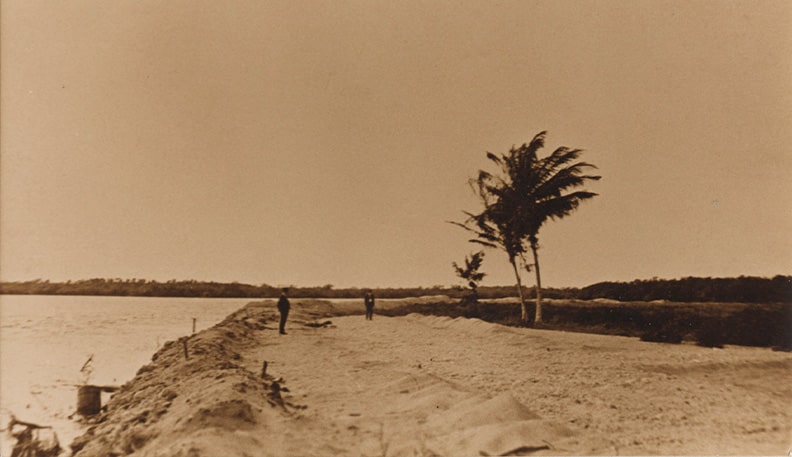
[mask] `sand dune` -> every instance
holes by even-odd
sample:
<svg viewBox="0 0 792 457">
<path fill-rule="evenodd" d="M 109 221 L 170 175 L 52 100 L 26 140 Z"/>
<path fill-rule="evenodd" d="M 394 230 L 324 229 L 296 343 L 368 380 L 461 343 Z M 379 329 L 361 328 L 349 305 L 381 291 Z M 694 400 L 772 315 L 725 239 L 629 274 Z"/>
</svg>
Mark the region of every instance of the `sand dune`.
<svg viewBox="0 0 792 457">
<path fill-rule="evenodd" d="M 722 351 L 694 346 L 648 343 L 629 338 L 510 328 L 475 320 L 416 315 L 394 318 L 378 316 L 368 322 L 361 316 L 328 316 L 362 307 L 362 303 L 333 304 L 294 300 L 286 337 L 277 335 L 273 302 L 251 304 L 216 327 L 185 340 L 191 357 L 185 360 L 181 341 L 166 346 L 113 398 L 101 420 L 81 441 L 79 456 L 127 455 L 144 456 L 238 456 L 327 455 L 398 456 L 690 454 L 786 454 L 790 447 L 792 355 L 760 348 L 728 347 Z M 267 378 L 261 378 L 262 362 L 267 361 Z"/>
</svg>

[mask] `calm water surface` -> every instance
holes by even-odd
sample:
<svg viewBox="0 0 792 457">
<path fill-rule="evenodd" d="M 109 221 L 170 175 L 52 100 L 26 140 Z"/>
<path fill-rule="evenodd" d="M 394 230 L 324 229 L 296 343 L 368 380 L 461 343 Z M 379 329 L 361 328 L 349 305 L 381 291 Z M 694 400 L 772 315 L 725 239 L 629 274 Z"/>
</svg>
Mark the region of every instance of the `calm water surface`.
<svg viewBox="0 0 792 457">
<path fill-rule="evenodd" d="M 153 298 L 147 297 L 29 296 L 0 295 L 0 421 L 3 429 L 10 413 L 22 420 L 54 426 L 64 447 L 83 430 L 79 424 L 69 419 L 76 409 L 76 386 L 85 382 L 101 385 L 120 385 L 131 379 L 142 365 L 149 363 L 153 353 L 166 342 L 191 333 L 195 317 L 197 331 L 213 326 L 253 299 Z M 8 438 L 4 432 L 0 437 L 0 455 L 10 455 Z M 90 356 L 93 360 L 86 371 L 80 371 Z"/>
</svg>

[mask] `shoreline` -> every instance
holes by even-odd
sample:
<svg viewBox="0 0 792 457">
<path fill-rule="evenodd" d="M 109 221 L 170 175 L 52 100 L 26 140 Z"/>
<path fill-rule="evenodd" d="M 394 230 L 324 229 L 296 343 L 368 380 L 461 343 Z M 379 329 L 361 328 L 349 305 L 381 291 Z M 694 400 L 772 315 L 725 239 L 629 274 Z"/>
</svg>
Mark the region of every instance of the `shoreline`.
<svg viewBox="0 0 792 457">
<path fill-rule="evenodd" d="M 80 457 L 115 455 L 158 456 L 263 455 L 492 455 L 496 453 L 547 455 L 684 454 L 779 454 L 789 450 L 792 416 L 783 406 L 792 391 L 777 381 L 792 374 L 792 355 L 763 348 L 728 347 L 722 351 L 694 346 L 645 343 L 633 338 L 507 327 L 474 319 L 428 316 L 376 317 L 371 323 L 364 322 L 362 300 L 339 303 L 294 299 L 286 336 L 277 336 L 277 313 L 273 301 L 251 302 L 211 328 L 166 344 L 112 397 L 89 431 L 74 441 Z M 265 378 L 261 373 L 264 360 L 269 361 Z"/>
<path fill-rule="evenodd" d="M 241 364 L 240 352 L 254 344 L 253 332 L 277 330 L 277 313 L 274 300 L 250 302 L 214 326 L 194 334 L 170 341 L 152 355 L 151 362 L 141 367 L 132 379 L 121 386 L 103 408 L 103 412 L 85 421 L 89 426 L 86 432 L 68 444 L 75 456 L 127 455 L 149 447 L 157 449 L 156 455 L 176 455 L 195 438 L 172 440 L 153 430 L 156 426 L 179 430 L 189 436 L 206 427 L 223 429 L 225 433 L 231 433 L 238 427 L 259 422 L 258 415 L 267 416 L 277 415 L 301 407 L 283 399 L 284 380 L 246 370 Z M 351 300 L 338 303 L 308 299 L 294 300 L 301 309 L 291 315 L 290 323 L 354 313 L 357 303 Z M 201 393 L 195 396 L 180 394 L 193 391 Z M 223 437 L 215 435 L 211 441 L 222 441 Z M 164 380 L 173 380 L 167 388 Z M 162 451 L 170 448 L 175 454 Z M 186 423 L 180 419 L 190 416 Z"/>
</svg>

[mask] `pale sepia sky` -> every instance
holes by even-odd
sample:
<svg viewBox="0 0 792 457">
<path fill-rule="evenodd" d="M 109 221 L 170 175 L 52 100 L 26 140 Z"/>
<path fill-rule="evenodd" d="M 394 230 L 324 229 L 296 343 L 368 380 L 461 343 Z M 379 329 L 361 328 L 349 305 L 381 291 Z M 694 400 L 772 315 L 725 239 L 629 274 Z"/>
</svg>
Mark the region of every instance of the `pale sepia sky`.
<svg viewBox="0 0 792 457">
<path fill-rule="evenodd" d="M 395 286 L 458 284 L 450 265 L 476 249 L 464 231 L 446 223 L 479 206 L 466 181 L 488 165 L 485 151 L 500 153 L 548 129 L 547 153 L 560 145 L 585 148 L 584 159 L 598 165 L 603 180 L 588 187 L 600 195 L 568 218 L 545 226 L 540 233 L 543 284 L 557 287 L 654 277 L 792 274 L 792 3 L 786 1 L 352 1 L 280 1 L 3 0 L 1 24 L 0 275 L 1 280 L 110 278 L 193 279 L 280 285 Z M 504 253 L 491 251 L 483 263 L 488 285 L 515 283 Z"/>
</svg>

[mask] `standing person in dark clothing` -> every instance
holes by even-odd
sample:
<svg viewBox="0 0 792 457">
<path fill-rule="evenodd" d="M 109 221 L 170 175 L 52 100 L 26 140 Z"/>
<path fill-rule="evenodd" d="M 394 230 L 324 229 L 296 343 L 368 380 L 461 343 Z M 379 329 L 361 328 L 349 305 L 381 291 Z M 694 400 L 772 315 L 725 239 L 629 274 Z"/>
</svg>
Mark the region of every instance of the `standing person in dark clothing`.
<svg viewBox="0 0 792 457">
<path fill-rule="evenodd" d="M 374 296 L 372 291 L 368 290 L 365 295 L 364 300 L 366 311 L 366 320 L 373 320 L 373 310 L 375 302 Z"/>
<path fill-rule="evenodd" d="M 280 313 L 280 318 L 279 333 L 285 336 L 285 326 L 288 316 L 290 308 L 290 304 L 287 295 L 289 288 L 283 288 L 282 293 L 279 299 L 277 306 Z"/>
</svg>

